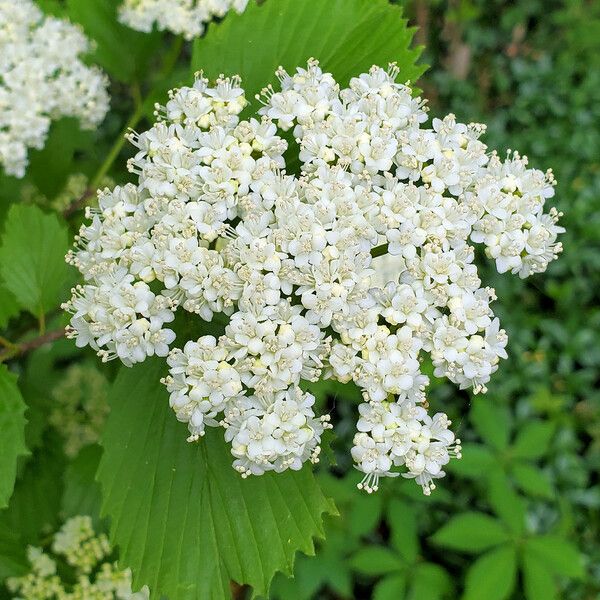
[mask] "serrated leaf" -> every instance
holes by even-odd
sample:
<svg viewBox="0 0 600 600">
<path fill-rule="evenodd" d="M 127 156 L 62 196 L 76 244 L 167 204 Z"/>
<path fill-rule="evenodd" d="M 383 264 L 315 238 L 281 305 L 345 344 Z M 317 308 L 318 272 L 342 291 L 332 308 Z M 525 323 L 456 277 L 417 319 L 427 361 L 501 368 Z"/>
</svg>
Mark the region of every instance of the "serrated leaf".
<svg viewBox="0 0 600 600">
<path fill-rule="evenodd" d="M 37 206 L 16 204 L 11 206 L 5 222 L 5 227 L 0 246 L 0 273 L 6 286 L 22 307 L 37 316 L 44 314 L 60 303 L 62 290 L 68 274 L 68 265 L 63 260 L 68 248 L 68 236 L 66 227 L 59 221 L 56 215 L 46 214 Z"/>
<path fill-rule="evenodd" d="M 122 0 L 67 0 L 67 6 L 66 13 L 71 20 L 82 25 L 87 35 L 93 40 L 95 47 L 92 53 L 93 62 L 99 65 L 111 76 L 123 82 L 130 82 L 143 73 L 152 54 L 160 42 L 161 35 L 157 33 L 147 34 L 138 32 L 120 23 L 117 17 L 117 8 Z"/>
<path fill-rule="evenodd" d="M 538 536 L 527 540 L 526 545 L 527 552 L 532 555 L 536 555 L 546 566 L 552 573 L 563 576 L 573 578 L 582 578 L 585 572 L 584 570 L 582 556 L 576 547 L 569 541 L 563 537 L 549 534 L 549 535 Z"/>
<path fill-rule="evenodd" d="M 26 406 L 17 385 L 17 378 L 14 374 L 10 373 L 5 365 L 0 365 L 0 504 L 0 508 L 6 507 L 14 487 L 17 469 L 17 457 L 27 454 L 28 450 L 25 443 L 25 427 L 26 423 L 25 414 Z"/>
<path fill-rule="evenodd" d="M 523 567 L 524 589 L 526 594 L 527 600 L 554 600 L 557 598 L 556 591 L 556 585 L 550 571 L 544 563 L 536 553 L 529 551 L 526 546 L 523 555 Z"/>
<path fill-rule="evenodd" d="M 249 101 L 265 86 L 276 81 L 275 72 L 279 65 L 294 71 L 311 57 L 319 59 L 323 68 L 333 73 L 340 84 L 346 85 L 351 77 L 366 71 L 374 64 L 386 67 L 389 62 L 396 61 L 400 69 L 400 81 L 415 80 L 425 71 L 424 65 L 416 65 L 421 49 L 409 47 L 415 30 L 408 27 L 399 6 L 391 6 L 387 0 L 272 0 L 259 5 L 251 3 L 242 15 L 229 14 L 221 24 L 211 24 L 205 36 L 195 41 L 192 63 L 194 70 L 203 69 L 209 78 L 216 78 L 220 73 L 241 75 Z"/>
<path fill-rule="evenodd" d="M 266 594 L 275 571 L 291 572 L 296 551 L 314 553 L 313 538 L 323 536 L 322 514 L 335 511 L 331 502 L 324 497 L 308 467 L 300 471 L 265 475 L 244 480 L 231 467 L 232 458 L 220 431 L 210 430 L 198 445 L 186 443 L 186 428 L 177 422 L 168 405 L 168 395 L 159 381 L 164 369 L 164 360 L 150 360 L 132 369 L 122 368 L 110 394 L 111 411 L 102 441 L 104 451 L 98 472 L 103 494 L 103 514 L 111 518 L 111 539 L 119 547 L 121 565 L 132 568 L 136 587 L 147 584 L 155 598 L 165 596 L 172 600 L 205 600 L 230 598 L 229 581 L 252 585 L 256 593 Z"/>
<path fill-rule="evenodd" d="M 412 564 L 417 559 L 420 549 L 417 526 L 416 513 L 412 506 L 405 502 L 396 499 L 392 499 L 389 504 L 387 512 L 387 518 L 391 531 L 391 542 L 393 546 L 402 557 L 406 560 L 408 564 Z"/>
<path fill-rule="evenodd" d="M 519 458 L 533 459 L 537 459 L 543 456 L 547 450 L 555 430 L 555 424 L 551 422 L 535 421 L 531 421 L 523 426 L 516 437 L 512 451 L 513 455 Z"/>
<path fill-rule="evenodd" d="M 358 550 L 349 561 L 354 570 L 364 575 L 375 576 L 382 575 L 398 571 L 403 568 L 403 564 L 400 558 L 392 551 L 382 546 L 368 546 Z"/>
<path fill-rule="evenodd" d="M 530 495 L 546 498 L 552 498 L 554 494 L 552 486 L 547 475 L 538 468 L 526 463 L 515 463 L 512 467 L 512 474 L 518 486 L 526 493 Z"/>
<path fill-rule="evenodd" d="M 506 407 L 496 405 L 486 398 L 478 398 L 473 401 L 473 405 L 470 414 L 470 419 L 473 425 L 483 440 L 497 450 L 504 450 L 508 446 L 508 442 L 510 430 L 510 418 Z"/>
<path fill-rule="evenodd" d="M 506 545 L 490 551 L 478 559 L 469 569 L 466 576 L 465 591 L 462 600 L 503 600 L 510 597 L 515 585 L 516 575 L 516 552 L 514 547 Z"/>
<path fill-rule="evenodd" d="M 75 459 L 68 466 L 64 475 L 64 491 L 61 504 L 61 512 L 64 519 L 79 515 L 89 515 L 97 523 L 100 515 L 101 493 L 100 487 L 95 478 L 102 451 L 98 445 L 92 445 L 83 448 Z"/>
<path fill-rule="evenodd" d="M 509 538 L 507 530 L 499 520 L 483 513 L 469 512 L 455 516 L 432 536 L 432 541 L 437 545 L 471 553 L 478 553 L 489 548 L 506 542 Z"/>
</svg>

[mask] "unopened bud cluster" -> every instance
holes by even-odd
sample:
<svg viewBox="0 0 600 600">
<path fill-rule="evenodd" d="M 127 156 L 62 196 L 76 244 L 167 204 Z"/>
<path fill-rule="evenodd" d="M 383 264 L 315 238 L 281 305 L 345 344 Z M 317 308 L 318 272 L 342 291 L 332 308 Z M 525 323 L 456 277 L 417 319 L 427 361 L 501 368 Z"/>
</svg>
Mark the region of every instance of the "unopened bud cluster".
<svg viewBox="0 0 600 600">
<path fill-rule="evenodd" d="M 245 9 L 249 0 L 124 0 L 119 10 L 119 18 L 121 22 L 134 29 L 144 32 L 151 32 L 154 26 L 161 30 L 169 31 L 178 35 L 182 35 L 189 40 L 199 36 L 204 32 L 206 24 L 215 18 L 223 18 L 231 9 L 241 14 Z"/>
<path fill-rule="evenodd" d="M 67 368 L 61 381 L 54 386 L 52 393 L 52 407 L 49 417 L 49 422 L 59 433 L 64 441 L 63 449 L 66 455 L 71 458 L 75 457 L 83 447 L 93 444 L 99 441 L 101 431 L 109 412 L 109 407 L 107 402 L 108 382 L 102 373 L 93 366 L 82 363 L 77 363 Z"/>
<path fill-rule="evenodd" d="M 108 80 L 101 71 L 82 62 L 80 55 L 89 51 L 91 45 L 80 28 L 65 20 L 47 16 L 30 0 L 0 0 L 0 165 L 8 174 L 23 178 L 28 162 L 28 152 L 30 148 L 43 149 L 51 122 L 62 117 L 76 117 L 84 128 L 94 128 L 102 121 L 109 108 L 109 98 L 107 92 Z"/>
<path fill-rule="evenodd" d="M 151 130 L 129 136 L 138 151 L 128 164 L 139 182 L 99 193 L 100 209 L 89 212 L 92 222 L 81 229 L 76 250 L 67 257 L 86 278 L 66 307 L 73 313 L 71 334 L 80 346 L 89 344 L 106 360 L 117 357 L 129 366 L 153 355 L 166 356 L 171 372 L 164 380 L 176 418 L 188 424 L 191 441 L 203 435 L 206 426 L 223 426 L 235 458 L 234 467 L 244 475 L 298 468 L 307 460 L 317 461 L 322 431 L 329 426 L 328 417 L 317 417 L 309 383 L 326 377 L 357 384 L 364 396 L 352 452 L 357 468 L 366 475 L 360 487 L 373 492 L 381 476 L 397 476 L 399 468 L 429 493 L 451 457 L 461 452 L 445 414 L 427 415 L 424 393 L 429 380 L 420 370 L 423 353 L 429 353 L 437 375 L 481 393 L 506 352 L 507 337 L 490 307 L 495 291 L 481 285 L 471 242 L 482 243 L 499 270 L 526 276 L 544 269 L 560 250 L 556 211 L 544 212 L 545 200 L 553 195 L 553 176 L 527 167 L 527 159 L 511 152 L 504 161 L 482 143 L 483 125 L 458 123 L 452 114 L 427 126 L 424 102 L 396 80 L 398 69 L 374 67 L 343 88 L 313 60 L 293 74 L 278 70 L 281 89 L 265 88 L 258 118 L 239 120 L 246 101 L 238 78 L 220 78 L 213 87 L 200 76 L 193 86 L 174 90 Z M 218 313 L 226 315 L 223 335 L 182 341 L 169 352 L 176 335 L 169 326 L 178 308 L 209 322 Z M 299 177 L 285 171 L 288 143 L 280 132 L 292 130 L 302 167 Z M 381 281 L 377 267 L 388 253 L 394 262 L 394 274 Z"/>
<path fill-rule="evenodd" d="M 69 519 L 54 536 L 49 549 L 28 546 L 27 555 L 31 570 L 26 575 L 7 579 L 6 584 L 14 600 L 148 600 L 149 596 L 147 587 L 136 593 L 131 590 L 131 574 L 129 570 L 119 571 L 111 558 L 112 550 L 105 534 L 95 534 L 90 516 L 77 516 Z M 74 576 L 67 581 L 61 576 L 71 570 Z"/>
</svg>

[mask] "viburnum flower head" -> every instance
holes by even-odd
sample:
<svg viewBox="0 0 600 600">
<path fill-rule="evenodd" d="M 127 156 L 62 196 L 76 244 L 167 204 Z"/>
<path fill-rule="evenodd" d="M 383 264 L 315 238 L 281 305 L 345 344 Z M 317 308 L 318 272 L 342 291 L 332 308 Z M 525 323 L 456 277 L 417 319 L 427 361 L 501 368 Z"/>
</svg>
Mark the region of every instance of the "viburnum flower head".
<svg viewBox="0 0 600 600">
<path fill-rule="evenodd" d="M 90 49 L 90 44 L 80 27 L 65 20 L 47 16 L 30 0 L 0 0 L 0 164 L 10 176 L 23 177 L 28 163 L 28 149 L 42 149 L 45 143 L 51 121 L 63 117 L 76 117 L 83 127 L 89 129 L 96 127 L 103 119 L 109 109 L 108 79 L 98 68 L 87 66 L 79 57 Z"/>
<path fill-rule="evenodd" d="M 166 30 L 178 35 L 183 35 L 188 41 L 203 34 L 206 24 L 215 18 L 222 18 L 232 9 L 239 13 L 243 12 L 247 6 L 249 0 L 124 0 L 119 9 L 119 20 L 130 27 L 143 32 L 151 32 L 155 25 L 160 30 Z"/>
<path fill-rule="evenodd" d="M 240 114 L 247 104 L 239 78 L 220 77 L 213 86 L 199 74 L 193 86 L 172 91 L 153 128 L 128 136 L 139 152 L 128 163 L 138 182 L 99 193 L 99 209 L 89 209 L 90 224 L 83 226 L 68 260 L 79 268 L 85 280 L 66 307 L 73 314 L 70 333 L 80 346 L 90 344 L 105 361 L 117 357 L 129 366 L 153 355 L 166 357 L 170 373 L 164 380 L 176 418 L 188 424 L 191 442 L 203 435 L 207 427 L 222 426 L 234 457 L 234 467 L 245 476 L 300 468 L 305 461 L 318 461 L 322 432 L 330 427 L 328 415 L 318 417 L 309 384 L 326 377 L 356 384 L 364 393 L 351 455 L 364 478 L 359 487 L 374 492 L 380 477 L 402 475 L 416 480 L 428 495 L 450 459 L 461 454 L 446 414 L 428 415 L 425 390 L 429 379 L 420 371 L 423 353 L 429 353 L 437 376 L 445 376 L 460 387 L 482 393 L 505 353 L 507 338 L 490 306 L 496 295 L 479 280 L 472 243 L 481 243 L 500 271 L 510 271 L 523 277 L 544 270 L 561 250 L 556 210 L 544 213 L 545 200 L 553 195 L 553 174 L 528 168 L 526 158 L 512 152 L 503 160 L 480 141 L 484 125 L 458 123 L 452 114 L 427 126 L 424 102 L 405 84 L 396 82 L 399 69 L 374 67 L 342 87 L 313 60 L 291 75 L 279 68 L 280 89 L 265 88 L 258 115 L 241 121 Z M 222 335 L 178 341 L 169 325 L 178 311 L 223 324 Z M 284 131 L 293 132 L 302 166 L 299 177 L 286 171 Z"/>
</svg>

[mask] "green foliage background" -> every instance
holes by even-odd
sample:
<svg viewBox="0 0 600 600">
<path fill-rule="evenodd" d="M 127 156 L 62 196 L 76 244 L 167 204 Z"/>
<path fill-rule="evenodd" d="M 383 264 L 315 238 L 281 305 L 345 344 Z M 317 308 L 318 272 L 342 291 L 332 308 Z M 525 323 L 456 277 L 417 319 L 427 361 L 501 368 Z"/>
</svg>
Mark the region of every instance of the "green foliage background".
<svg viewBox="0 0 600 600">
<path fill-rule="evenodd" d="M 429 397 L 433 409 L 448 411 L 464 444 L 463 460 L 456 461 L 431 497 L 425 498 L 411 481 L 389 480 L 375 496 L 359 494 L 348 456 L 358 399 L 353 389 L 329 384 L 312 389 L 334 413 L 336 435 L 316 479 L 306 472 L 284 484 L 267 478 L 253 487 L 215 475 L 213 488 L 203 487 L 206 465 L 219 464 L 223 457 L 179 446 L 175 420 L 165 411 L 154 419 L 138 400 L 161 398 L 143 378 L 153 371 L 129 371 L 118 376 L 111 392 L 112 413 L 103 438 L 104 456 L 97 445 L 85 447 L 74 459 L 64 453 L 62 435 L 46 418 L 67 392 L 61 384 L 75 367 L 101 371 L 103 379 L 116 380 L 117 364 L 100 365 L 96 357 L 54 334 L 66 323 L 58 308 L 76 277 L 61 259 L 82 218 L 81 206 L 108 177 L 117 182 L 129 180 L 124 164 L 132 151 L 118 141 L 126 127 L 145 127 L 155 105 L 174 84 L 190 83 L 190 68 L 203 67 L 211 77 L 235 64 L 255 90 L 280 62 L 298 63 L 315 54 L 343 80 L 374 63 L 398 59 L 414 80 L 423 70 L 412 66 L 419 52 L 407 50 L 412 34 L 386 0 L 310 0 L 328 9 L 320 12 L 293 0 L 266 0 L 260 10 L 211 25 L 205 38 L 191 47 L 167 34 L 139 34 L 115 23 L 116 0 L 39 0 L 43 9 L 79 22 L 97 45 L 91 58 L 111 75 L 112 110 L 98 132 L 82 132 L 68 119 L 54 124 L 45 150 L 33 153 L 25 180 L 0 177 L 0 357 L 7 367 L 0 366 L 0 507 L 0 566 L 0 579 L 27 571 L 25 545 L 41 543 L 67 516 L 92 513 L 99 527 L 107 527 L 139 584 L 150 583 L 155 595 L 176 599 L 250 597 L 250 589 L 226 583 L 233 578 L 274 599 L 477 600 L 593 600 L 600 597 L 600 249 L 600 3 L 580 0 L 406 0 L 402 5 L 411 25 L 419 26 L 414 42 L 426 46 L 420 61 L 430 68 L 417 82 L 429 99 L 433 116 L 454 112 L 460 120 L 488 123 L 487 144 L 501 151 L 518 148 L 538 168 L 552 167 L 558 180 L 555 202 L 564 213 L 564 253 L 545 274 L 526 281 L 485 270 L 482 278 L 497 289 L 496 309 L 509 335 L 509 357 L 492 379 L 487 396 L 474 398 L 443 381 L 433 381 Z M 287 515 L 299 519 L 278 534 L 289 543 L 279 549 L 244 546 L 253 521 L 264 527 L 265 539 Z M 258 31 L 276 22 L 273 39 L 288 40 L 280 60 L 241 60 L 255 51 L 268 55 L 268 42 L 247 32 Z M 156 455 L 151 470 L 152 491 L 146 492 L 148 461 L 136 462 L 136 458 Z M 299 554 L 292 566 L 294 551 L 310 552 L 322 531 L 315 558 Z M 270 575 L 277 569 L 296 576 L 277 575 L 269 590 Z M 281 499 L 262 514 L 265 502 L 276 496 Z M 276 15 L 295 13 L 288 25 Z M 82 173 L 84 183 L 75 185 L 71 176 Z M 78 411 L 85 412 L 86 394 L 81 395 Z M 133 485 L 140 496 L 128 497 Z"/>
</svg>

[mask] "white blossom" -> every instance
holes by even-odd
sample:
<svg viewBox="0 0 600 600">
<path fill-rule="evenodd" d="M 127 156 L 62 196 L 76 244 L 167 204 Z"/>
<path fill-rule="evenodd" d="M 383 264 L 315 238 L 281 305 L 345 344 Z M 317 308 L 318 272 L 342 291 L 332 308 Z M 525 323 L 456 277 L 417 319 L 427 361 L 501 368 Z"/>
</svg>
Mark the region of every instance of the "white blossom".
<svg viewBox="0 0 600 600">
<path fill-rule="evenodd" d="M 119 9 L 119 18 L 121 22 L 134 29 L 144 32 L 151 32 L 154 26 L 161 30 L 167 30 L 173 33 L 182 35 L 189 40 L 199 36 L 204 32 L 205 26 L 211 19 L 224 17 L 231 9 L 241 14 L 245 9 L 249 0 L 124 0 Z"/>
<path fill-rule="evenodd" d="M 80 27 L 58 18 L 47 16 L 30 0 L 0 0 L 0 164 L 8 174 L 23 178 L 28 162 L 28 152 L 30 148 L 40 149 L 44 147 L 51 121 L 64 117 L 76 117 L 83 128 L 92 129 L 102 121 L 108 110 L 109 100 L 107 92 L 108 80 L 98 68 L 87 66 L 80 57 L 90 50 L 90 43 Z"/>
<path fill-rule="evenodd" d="M 138 182 L 99 193 L 99 209 L 89 211 L 90 223 L 83 226 L 68 259 L 85 277 L 66 307 L 72 314 L 71 333 L 79 345 L 92 345 L 104 360 L 118 357 L 129 366 L 152 355 L 167 356 L 170 373 L 164 379 L 176 417 L 188 426 L 190 442 L 198 439 L 209 427 L 224 426 L 236 468 L 243 476 L 300 468 L 305 461 L 316 462 L 328 416 L 317 417 L 314 397 L 299 387 L 329 377 L 358 385 L 364 397 L 351 456 L 365 476 L 359 487 L 374 492 L 381 477 L 411 477 L 429 494 L 450 458 L 460 456 L 460 443 L 449 430 L 446 414 L 427 415 L 426 389 L 429 381 L 421 369 L 424 353 L 430 354 L 435 376 L 445 376 L 461 388 L 482 393 L 506 352 L 507 336 L 493 312 L 494 289 L 482 286 L 471 243 L 482 243 L 500 272 L 510 270 L 523 277 L 544 269 L 560 250 L 556 210 L 544 211 L 545 200 L 553 195 L 553 176 L 528 168 L 526 159 L 513 152 L 503 161 L 482 143 L 483 125 L 458 123 L 453 115 L 434 120 L 429 129 L 423 101 L 396 80 L 398 69 L 374 67 L 343 89 L 313 60 L 293 74 L 276 71 L 282 87 L 263 89 L 259 119 L 239 120 L 247 103 L 238 78 L 220 77 L 213 87 L 199 74 L 193 86 L 172 91 L 157 123 L 148 131 L 129 135 L 138 152 L 128 163 Z M 180 347 L 167 351 L 176 334 L 169 326 L 176 310 L 213 324 L 221 334 L 182 340 Z M 286 172 L 286 130 L 292 130 L 302 167 L 299 176 Z"/>
</svg>

